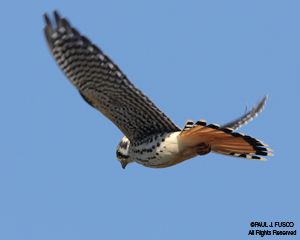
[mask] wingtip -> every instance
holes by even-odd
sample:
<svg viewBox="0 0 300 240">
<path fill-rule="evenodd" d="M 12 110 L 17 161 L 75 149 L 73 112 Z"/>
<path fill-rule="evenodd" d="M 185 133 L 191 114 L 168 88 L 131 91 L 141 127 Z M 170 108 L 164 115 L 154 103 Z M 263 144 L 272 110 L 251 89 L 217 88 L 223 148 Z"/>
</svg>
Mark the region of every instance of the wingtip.
<svg viewBox="0 0 300 240">
<path fill-rule="evenodd" d="M 255 105 L 255 108 L 258 109 L 257 114 L 261 112 L 262 112 L 262 111 L 264 108 L 266 104 L 266 102 L 268 98 L 268 92 L 264 97 L 259 103 Z"/>
<path fill-rule="evenodd" d="M 242 126 L 247 124 L 247 123 L 251 121 L 256 117 L 257 117 L 259 113 L 263 110 L 266 104 L 266 102 L 268 98 L 268 93 L 267 93 L 262 100 L 257 102 L 252 109 L 248 111 L 248 105 L 246 106 L 246 110 L 244 115 L 236 120 L 233 121 L 223 125 L 220 127 L 223 128 L 230 127 L 236 130 Z"/>
<path fill-rule="evenodd" d="M 54 8 L 53 13 L 56 19 L 60 19 L 61 18 L 59 13 L 57 9 L 55 9 Z"/>
<path fill-rule="evenodd" d="M 47 26 L 51 26 L 52 28 L 52 23 L 49 17 L 47 12 L 45 11 L 43 14 L 43 16 Z M 57 9 L 56 9 L 52 11 L 54 12 L 53 13 L 55 18 L 56 24 L 57 22 L 57 25 L 60 20 L 61 19 L 60 14 L 59 14 Z"/>
<path fill-rule="evenodd" d="M 53 12 L 55 19 L 56 24 L 58 28 L 62 26 L 60 26 L 61 22 L 61 18 L 60 15 L 57 10 L 56 8 Z"/>
<path fill-rule="evenodd" d="M 44 30 L 48 29 L 47 30 L 47 31 L 53 33 L 53 26 L 51 21 L 47 13 L 48 12 L 44 12 L 43 14 L 44 20 L 46 24 L 44 27 Z"/>
<path fill-rule="evenodd" d="M 52 24 L 48 16 L 47 12 L 44 12 L 43 15 L 45 21 L 47 25 L 52 25 Z"/>
</svg>

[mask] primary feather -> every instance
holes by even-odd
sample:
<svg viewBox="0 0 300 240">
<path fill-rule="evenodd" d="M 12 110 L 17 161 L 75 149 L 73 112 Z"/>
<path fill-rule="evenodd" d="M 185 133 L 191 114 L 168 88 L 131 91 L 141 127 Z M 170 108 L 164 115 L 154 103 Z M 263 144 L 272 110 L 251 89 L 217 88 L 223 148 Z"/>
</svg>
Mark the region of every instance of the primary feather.
<svg viewBox="0 0 300 240">
<path fill-rule="evenodd" d="M 141 91 L 134 86 L 116 64 L 96 46 L 90 42 L 87 38 L 79 34 L 78 31 L 71 27 L 67 20 L 60 17 L 56 11 L 54 13 L 56 24 L 55 28 L 45 13 L 46 26 L 44 28 L 46 39 L 50 50 L 58 65 L 69 80 L 78 90 L 85 101 L 98 110 L 109 119 L 131 140 L 139 140 L 148 135 L 156 133 L 179 131 L 181 129 L 163 112 Z"/>
</svg>

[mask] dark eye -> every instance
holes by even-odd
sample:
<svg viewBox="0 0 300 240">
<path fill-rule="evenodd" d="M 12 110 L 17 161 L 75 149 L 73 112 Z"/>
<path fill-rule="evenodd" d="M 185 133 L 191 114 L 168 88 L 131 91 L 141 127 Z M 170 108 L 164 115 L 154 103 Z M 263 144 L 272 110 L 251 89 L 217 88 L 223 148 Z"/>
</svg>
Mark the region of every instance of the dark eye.
<svg viewBox="0 0 300 240">
<path fill-rule="evenodd" d="M 118 159 L 121 159 L 122 157 L 122 156 L 120 152 L 120 150 L 119 152 L 118 150 L 116 154 Z"/>
</svg>

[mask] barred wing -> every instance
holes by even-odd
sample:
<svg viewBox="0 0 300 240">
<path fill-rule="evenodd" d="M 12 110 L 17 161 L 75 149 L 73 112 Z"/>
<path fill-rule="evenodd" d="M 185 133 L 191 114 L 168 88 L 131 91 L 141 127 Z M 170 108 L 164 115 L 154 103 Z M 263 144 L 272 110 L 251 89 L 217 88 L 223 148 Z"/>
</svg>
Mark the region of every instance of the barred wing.
<svg viewBox="0 0 300 240">
<path fill-rule="evenodd" d="M 122 72 L 117 65 L 112 62 L 109 57 L 102 53 L 100 49 L 89 41 L 86 37 L 82 36 L 73 28 L 70 25 L 66 19 L 62 18 L 54 11 L 56 23 L 56 28 L 54 28 L 46 13 L 45 16 L 46 25 L 44 28 L 46 39 L 50 50 L 57 63 L 66 76 L 77 89 L 86 102 L 98 110 L 109 119 L 131 140 L 138 140 L 154 133 L 178 131 L 181 129 L 154 104 L 151 100 L 132 84 L 126 76 Z"/>
<path fill-rule="evenodd" d="M 246 124 L 258 115 L 263 109 L 266 103 L 267 97 L 268 97 L 266 94 L 264 98 L 263 98 L 259 104 L 255 105 L 254 106 L 251 110 L 252 111 L 247 112 L 241 117 L 231 122 L 221 126 L 220 129 L 233 128 L 231 129 L 236 130 L 241 127 L 241 126 Z"/>
</svg>

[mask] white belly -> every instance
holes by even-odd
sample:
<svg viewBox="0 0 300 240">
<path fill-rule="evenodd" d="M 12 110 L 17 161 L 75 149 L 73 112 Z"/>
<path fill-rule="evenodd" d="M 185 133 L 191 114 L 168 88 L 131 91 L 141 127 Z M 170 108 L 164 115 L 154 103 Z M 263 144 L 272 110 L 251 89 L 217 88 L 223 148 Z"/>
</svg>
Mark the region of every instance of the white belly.
<svg viewBox="0 0 300 240">
<path fill-rule="evenodd" d="M 131 150 L 131 158 L 138 163 L 143 165 L 147 167 L 156 168 L 162 168 L 170 166 L 191 158 L 197 156 L 197 153 L 190 149 L 179 145 L 177 136 L 181 133 L 180 132 L 161 134 L 156 134 L 151 136 L 141 144 L 137 146 L 133 146 Z"/>
</svg>

